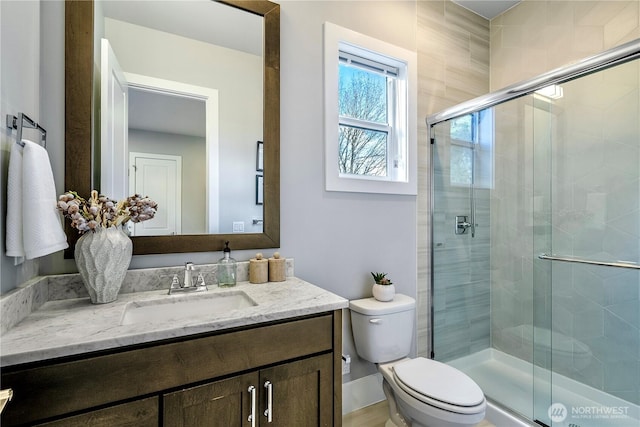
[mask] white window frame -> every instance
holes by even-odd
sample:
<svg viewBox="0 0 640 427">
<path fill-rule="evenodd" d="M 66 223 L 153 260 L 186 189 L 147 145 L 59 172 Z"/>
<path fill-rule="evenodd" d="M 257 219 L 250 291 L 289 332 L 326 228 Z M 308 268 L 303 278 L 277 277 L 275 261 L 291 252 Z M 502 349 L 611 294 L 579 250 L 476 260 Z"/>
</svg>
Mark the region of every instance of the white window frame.
<svg viewBox="0 0 640 427">
<path fill-rule="evenodd" d="M 417 57 L 416 53 L 336 25 L 325 21 L 324 29 L 325 105 L 325 186 L 327 191 L 336 191 L 417 195 Z M 389 156 L 390 167 L 386 177 L 343 174 L 339 173 L 338 152 L 340 122 L 338 100 L 339 74 L 339 55 L 340 51 L 396 66 L 399 70 L 399 75 L 396 81 L 398 98 L 390 106 L 397 105 L 396 123 L 389 124 L 394 130 L 392 137 L 398 142 L 390 145 Z"/>
</svg>

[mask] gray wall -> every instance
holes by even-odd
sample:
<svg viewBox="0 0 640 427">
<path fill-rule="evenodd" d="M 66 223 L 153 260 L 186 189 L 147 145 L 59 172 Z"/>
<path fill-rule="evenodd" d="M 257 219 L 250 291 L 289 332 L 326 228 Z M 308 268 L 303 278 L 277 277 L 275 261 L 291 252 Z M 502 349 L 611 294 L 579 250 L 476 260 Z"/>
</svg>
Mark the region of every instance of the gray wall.
<svg viewBox="0 0 640 427">
<path fill-rule="evenodd" d="M 6 129 L 4 117 L 8 114 L 16 115 L 21 111 L 40 123 L 49 131 L 50 144 L 54 147 L 60 143 L 56 133 L 64 124 L 62 113 L 58 110 L 46 115 L 52 97 L 60 96 L 61 92 L 49 87 L 40 78 L 40 50 L 51 47 L 60 52 L 60 38 L 40 39 L 38 28 L 51 28 L 57 25 L 41 18 L 40 6 L 38 2 L 11 1 L 1 1 L 0 6 L 0 113 L 2 119 L 0 123 L 0 186 L 1 190 L 0 205 L 0 233 L 2 254 L 0 264 L 1 288 L 2 294 L 38 274 L 41 263 L 39 260 L 28 261 L 15 267 L 13 258 L 5 257 L 5 227 L 6 207 L 6 183 L 10 150 L 15 141 L 16 133 Z M 64 160 L 54 152 L 50 154 L 54 172 L 64 171 Z M 39 133 L 25 130 L 24 137 L 37 140 Z M 55 179 L 60 191 L 62 179 L 60 173 L 55 173 Z M 54 67 L 61 62 L 54 61 Z M 52 81 L 54 76 L 48 76 Z"/>
<path fill-rule="evenodd" d="M 416 4 L 411 1 L 355 1 L 337 2 L 315 1 L 282 1 L 281 49 L 282 107 L 281 198 L 282 214 L 282 253 L 295 257 L 296 275 L 346 298 L 353 299 L 371 295 L 371 271 L 381 270 L 388 273 L 400 293 L 416 296 L 416 196 L 324 192 L 323 67 L 323 22 L 328 21 L 410 50 L 416 51 Z M 372 363 L 359 363 L 350 337 L 350 324 L 346 312 L 344 352 L 351 354 L 353 361 L 351 379 L 376 371 Z"/>
<path fill-rule="evenodd" d="M 416 50 L 416 3 L 412 1 L 379 1 L 315 2 L 282 1 L 281 6 L 281 227 L 281 255 L 295 258 L 297 276 L 347 298 L 371 296 L 370 271 L 381 270 L 387 271 L 396 284 L 398 292 L 416 296 L 416 197 L 345 193 L 329 193 L 324 191 L 323 140 L 323 98 L 322 23 L 329 21 L 411 50 Z M 38 39 L 36 30 L 26 33 L 23 28 L 41 28 L 43 67 L 40 77 L 34 63 L 18 73 L 1 86 L 17 84 L 28 70 L 34 77 L 21 86 L 28 91 L 32 83 L 40 80 L 47 97 L 46 108 L 36 114 L 49 130 L 49 149 L 59 193 L 63 192 L 64 168 L 64 5 L 58 1 L 41 2 L 43 18 L 42 26 L 33 24 L 18 26 L 8 36 L 15 40 L 21 37 Z M 198 253 L 149 256 L 134 256 L 131 268 L 182 264 L 186 259 L 196 263 L 215 262 L 222 253 Z M 76 271 L 73 261 L 63 259 L 60 253 L 43 259 L 39 274 L 70 272 Z M 21 275 L 16 267 L 3 268 L 8 261 L 5 257 L 3 261 L 2 279 L 3 291 L 11 289 L 39 272 Z M 244 261 L 253 256 L 256 251 L 235 251 L 233 257 Z M 374 371 L 373 365 L 358 368 L 355 362 L 353 372 L 355 376 Z M 355 355 L 349 336 L 349 327 L 347 321 L 345 350 Z M 7 2 L 3 1 L 2 29 L 4 50 L 5 21 L 16 18 L 3 15 Z M 10 67 L 3 50 L 3 67 Z M 31 57 L 34 61 L 39 58 L 37 49 Z M 20 91 L 15 99 L 26 96 Z"/>
</svg>

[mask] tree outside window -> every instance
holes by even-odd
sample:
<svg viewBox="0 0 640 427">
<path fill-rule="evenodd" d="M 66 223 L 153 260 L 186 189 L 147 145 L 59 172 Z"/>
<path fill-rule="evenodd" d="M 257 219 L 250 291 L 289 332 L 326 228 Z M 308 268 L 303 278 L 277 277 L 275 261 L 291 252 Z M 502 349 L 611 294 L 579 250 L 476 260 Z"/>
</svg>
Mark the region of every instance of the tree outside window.
<svg viewBox="0 0 640 427">
<path fill-rule="evenodd" d="M 385 177 L 388 175 L 389 159 L 389 140 L 391 127 L 389 125 L 389 78 L 382 74 L 366 70 L 345 64 L 339 64 L 339 114 L 340 118 L 339 131 L 339 172 L 345 174 Z"/>
</svg>

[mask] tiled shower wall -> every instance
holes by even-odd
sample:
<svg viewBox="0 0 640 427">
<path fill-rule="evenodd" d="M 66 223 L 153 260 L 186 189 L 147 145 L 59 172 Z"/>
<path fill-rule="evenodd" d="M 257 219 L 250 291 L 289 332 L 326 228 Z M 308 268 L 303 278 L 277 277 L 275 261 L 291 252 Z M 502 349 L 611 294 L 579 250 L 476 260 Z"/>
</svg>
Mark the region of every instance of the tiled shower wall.
<svg viewBox="0 0 640 427">
<path fill-rule="evenodd" d="M 491 198 L 491 342 L 493 347 L 634 403 L 640 404 L 640 281 L 639 271 L 538 260 L 536 255 L 543 252 L 592 260 L 640 262 L 640 112 L 640 61 L 636 60 L 563 84 L 564 97 L 550 103 L 527 97 L 496 107 L 496 182 Z M 545 335 L 551 329 L 554 336 Z"/>
<path fill-rule="evenodd" d="M 423 117 L 472 98 L 537 75 L 541 73 L 640 37 L 640 0 L 565 1 L 561 0 L 527 0 L 491 21 L 490 28 L 488 21 L 461 8 L 449 1 L 417 1 L 418 23 L 419 76 L 419 117 Z M 420 161 L 419 166 L 418 224 L 418 329 L 417 333 L 418 355 L 428 355 L 430 348 L 429 296 L 430 282 L 430 198 L 429 162 Z M 423 121 L 419 128 L 419 159 L 429 159 L 428 131 Z M 531 318 L 535 314 L 530 310 L 522 310 L 519 315 Z"/>
<path fill-rule="evenodd" d="M 506 186 L 521 193 L 506 201 L 498 191 L 492 202 L 492 227 L 503 227 L 492 231 L 492 346 L 544 366 L 552 364 L 555 371 L 635 403 L 640 403 L 640 365 L 639 296 L 640 276 L 637 271 L 559 264 L 548 265 L 529 257 L 532 251 L 545 248 L 556 253 L 595 259 L 639 261 L 639 205 L 640 193 L 638 171 L 640 167 L 639 92 L 640 74 L 636 65 L 628 65 L 571 82 L 565 86 L 565 97 L 555 102 L 548 117 L 528 99 L 498 109 L 499 122 L 507 125 L 498 131 L 496 144 L 515 143 L 511 150 L 496 149 L 496 170 L 518 178 Z M 494 90 L 640 37 L 640 1 L 526 1 L 491 22 L 491 86 Z M 562 355 L 536 357 L 520 338 L 504 333 L 510 327 L 529 324 L 551 329 L 562 334 L 555 341 L 563 340 L 575 349 L 570 359 Z M 552 179 L 547 183 L 533 175 L 531 161 L 537 162 L 536 173 L 547 167 Z M 545 132 L 555 139 L 545 154 L 540 135 Z M 537 229 L 526 227 L 527 210 Z M 499 217 L 501 211 L 518 213 L 512 217 Z M 551 205 L 541 206 L 542 200 L 551 200 Z M 549 183 L 552 197 L 543 188 Z M 525 227 L 513 228 L 519 221 Z"/>
<path fill-rule="evenodd" d="M 534 77 L 545 72 L 603 51 L 640 37 L 640 0 L 526 0 L 491 21 L 490 56 L 491 91 L 495 91 L 508 85 Z"/>
<path fill-rule="evenodd" d="M 418 204 L 417 223 L 418 241 L 418 259 L 417 354 L 423 356 L 428 356 L 430 351 L 430 333 L 431 323 L 429 319 L 430 265 L 430 154 L 429 135 L 424 119 L 428 115 L 489 92 L 489 21 L 447 0 L 417 1 L 419 93 L 418 98 L 419 131 L 418 136 Z"/>
</svg>

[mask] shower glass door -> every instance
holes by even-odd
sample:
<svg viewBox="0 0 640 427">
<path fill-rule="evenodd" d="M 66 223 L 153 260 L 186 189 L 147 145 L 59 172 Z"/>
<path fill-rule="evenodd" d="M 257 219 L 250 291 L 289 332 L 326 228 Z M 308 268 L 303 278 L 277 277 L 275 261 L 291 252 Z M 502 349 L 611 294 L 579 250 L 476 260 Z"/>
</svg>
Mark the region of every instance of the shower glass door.
<svg viewBox="0 0 640 427">
<path fill-rule="evenodd" d="M 640 270 L 636 269 L 640 260 L 640 60 L 635 60 L 564 83 L 554 91 L 563 95 L 549 102 L 549 121 L 553 122 L 551 145 L 536 152 L 534 174 L 539 181 L 543 216 L 549 220 L 548 237 L 540 236 L 542 259 L 535 262 L 541 279 L 550 278 L 545 307 L 539 310 L 549 317 L 551 356 L 545 365 L 552 371 L 552 406 L 547 419 L 547 425 L 574 425 L 583 427 L 640 426 Z M 594 265 L 589 262 L 600 262 L 611 265 Z M 548 183 L 543 182 L 545 175 L 550 177 Z M 544 195 L 544 188 L 551 190 Z"/>
<path fill-rule="evenodd" d="M 534 418 L 534 359 L 533 260 L 534 220 L 532 211 L 533 149 L 531 128 L 533 123 L 532 98 L 526 98 L 439 123 L 432 128 L 433 206 L 432 260 L 433 278 L 433 347 L 435 359 L 446 362 L 462 370 L 477 382 L 489 398 L 499 402 L 507 402 L 510 409 L 530 419 Z"/>
<path fill-rule="evenodd" d="M 439 122 L 431 127 L 432 203 L 432 356 L 463 371 L 476 381 L 490 400 L 543 426 L 632 427 L 640 426 L 640 178 L 640 59 L 627 61 L 576 77 L 479 111 Z"/>
<path fill-rule="evenodd" d="M 462 370 L 479 384 L 486 396 L 528 419 L 546 422 L 548 409 L 551 404 L 550 308 L 548 303 L 551 281 L 549 265 L 537 263 L 534 254 L 546 250 L 550 242 L 549 174 L 534 175 L 534 170 L 551 169 L 550 143 L 554 122 L 548 107 L 532 95 L 438 124 L 432 128 L 433 206 L 433 293 L 434 357 Z"/>
<path fill-rule="evenodd" d="M 433 229 L 433 260 L 435 280 L 439 285 L 434 287 L 434 312 L 435 322 L 434 347 L 436 359 L 447 362 L 490 347 L 489 239 L 488 188 L 474 188 L 474 168 L 477 173 L 477 144 L 474 140 L 474 128 L 478 122 L 478 117 L 466 116 L 459 120 L 444 122 L 434 128 L 434 142 L 432 146 L 434 202 L 433 220 L 436 225 Z"/>
</svg>

